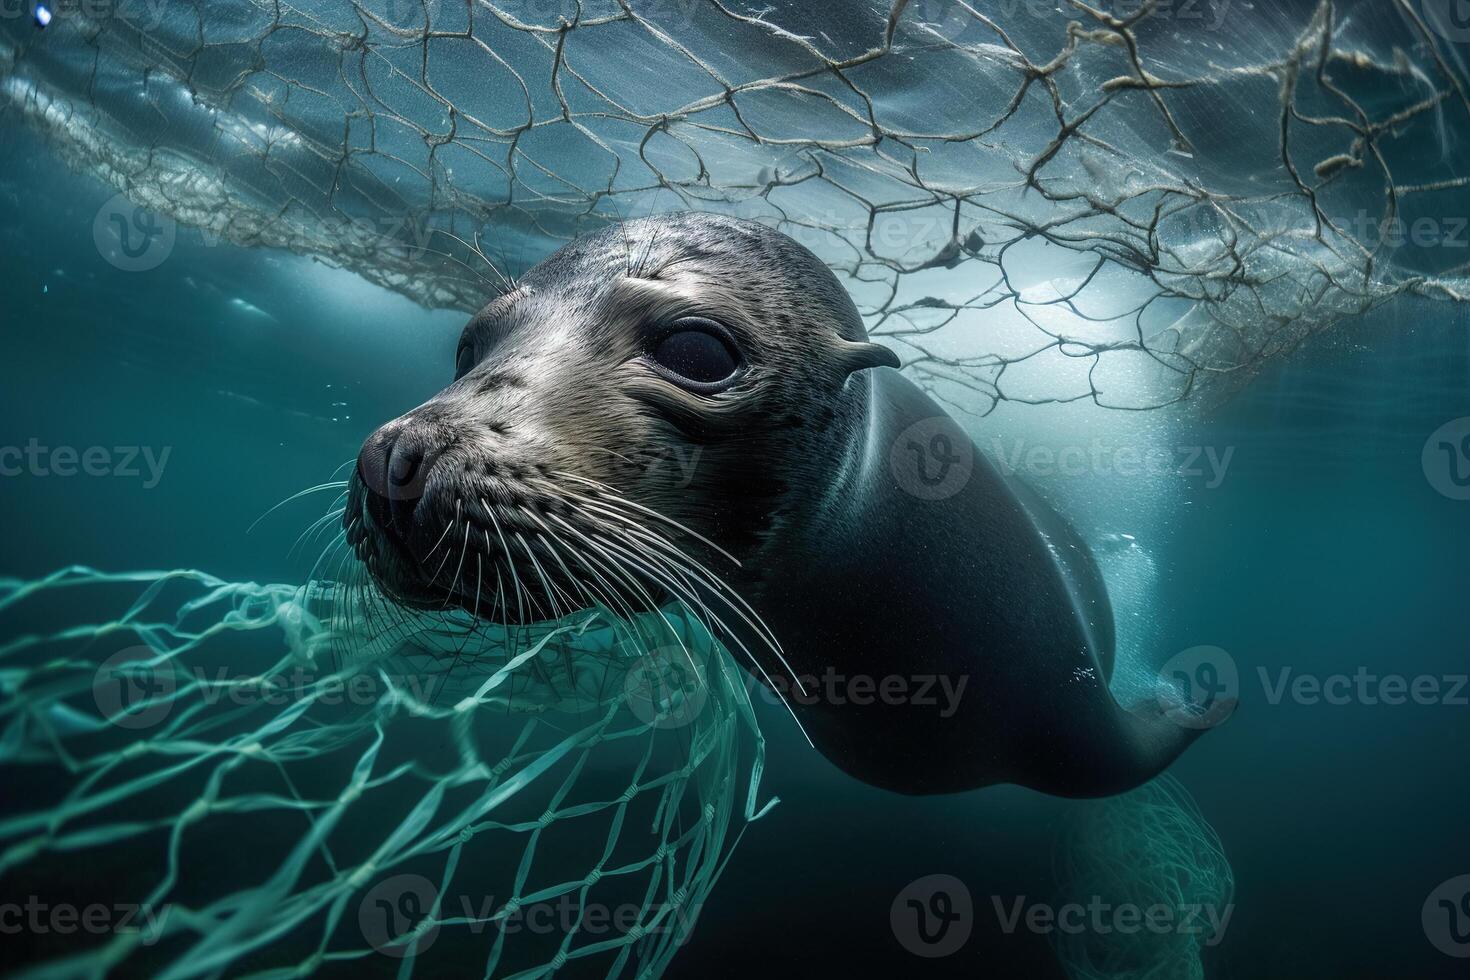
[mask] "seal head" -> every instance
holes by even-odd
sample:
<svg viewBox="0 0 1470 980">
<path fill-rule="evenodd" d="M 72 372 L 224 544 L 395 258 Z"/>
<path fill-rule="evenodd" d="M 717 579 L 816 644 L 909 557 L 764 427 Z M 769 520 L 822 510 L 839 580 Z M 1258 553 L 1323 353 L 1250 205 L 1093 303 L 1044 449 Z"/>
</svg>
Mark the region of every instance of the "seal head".
<svg viewBox="0 0 1470 980">
<path fill-rule="evenodd" d="M 554 595 L 528 565 L 533 555 L 550 581 L 576 595 L 571 583 L 588 572 L 570 555 L 618 521 L 600 510 L 612 508 L 647 525 L 650 510 L 686 527 L 745 562 L 772 539 L 786 513 L 828 480 L 824 455 L 847 378 L 866 367 L 899 362 L 890 349 L 868 342 L 858 311 L 824 264 L 795 241 L 752 222 L 709 215 L 685 214 L 630 222 L 578 239 L 554 254 L 472 318 L 459 340 L 454 381 L 435 397 L 376 431 L 362 447 L 346 518 L 349 539 L 387 594 L 406 604 L 432 606 L 451 600 L 470 609 L 501 581 L 519 578 L 534 600 L 523 604 L 523 613 L 549 617 Z M 603 586 L 627 602 L 641 597 Z M 615 492 L 636 507 L 602 498 Z"/>
</svg>

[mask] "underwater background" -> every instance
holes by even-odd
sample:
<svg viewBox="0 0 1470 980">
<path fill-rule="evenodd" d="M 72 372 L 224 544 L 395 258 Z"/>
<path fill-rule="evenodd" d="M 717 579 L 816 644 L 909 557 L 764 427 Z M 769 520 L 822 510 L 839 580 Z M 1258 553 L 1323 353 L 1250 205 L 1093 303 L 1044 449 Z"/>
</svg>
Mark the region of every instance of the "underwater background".
<svg viewBox="0 0 1470 980">
<path fill-rule="evenodd" d="M 965 423 L 984 451 L 1031 461 L 1021 473 L 1066 512 L 1101 555 L 1126 641 L 1144 647 L 1138 685 L 1173 655 L 1201 648 L 1240 698 L 1235 714 L 1196 743 L 1170 770 L 1218 837 L 1233 880 L 1226 924 L 1199 953 L 1205 977 L 1464 977 L 1470 941 L 1470 878 L 1442 909 L 1430 896 L 1470 871 L 1465 754 L 1470 744 L 1470 641 L 1466 597 L 1470 592 L 1470 316 L 1462 306 L 1405 295 L 1337 324 L 1211 403 L 1126 412 L 1089 403 L 1006 406 Z M 278 248 L 242 248 L 179 223 L 165 259 L 147 270 L 120 268 L 100 247 L 99 220 L 117 206 L 115 188 L 62 167 L 31 131 L 9 124 L 0 135 L 0 344 L 0 447 L 36 447 L 55 467 L 54 447 L 101 448 L 136 465 L 67 476 L 32 465 L 0 477 L 0 576 L 30 580 L 75 563 L 108 570 L 199 568 L 233 582 L 302 582 L 315 556 L 292 548 L 321 505 L 300 500 L 260 516 L 299 490 L 328 480 L 376 426 L 426 399 L 450 381 L 463 313 L 428 309 L 353 272 Z M 762 792 L 781 803 L 747 829 L 668 975 L 754 977 L 864 973 L 908 976 L 1066 976 L 1054 930 L 1007 923 L 1013 908 L 1064 902 L 1068 829 L 1106 803 L 1053 799 L 1008 785 L 947 797 L 905 798 L 856 783 L 808 748 L 781 706 L 747 683 L 768 748 Z M 968 890 L 966 943 L 944 957 L 915 945 L 894 903 L 931 875 L 953 876 Z M 8 970 L 66 947 L 0 936 L 0 961 Z M 1432 680 L 1433 695 L 1386 704 L 1384 676 Z M 1085 448 L 1094 461 L 1074 471 L 1025 452 Z M 1123 861 L 1141 865 L 1156 844 L 1142 824 Z M 481 967 L 422 959 L 422 976 L 456 976 Z M 0 794 L 21 799 L 32 775 L 10 773 Z M 1151 468 L 1120 463 L 1120 447 L 1169 464 Z M 363 974 L 389 975 L 396 959 L 355 964 Z M 1442 133 L 1447 146 L 1463 144 L 1468 129 Z M 1149 976 L 1189 976 L 1189 967 L 1164 967 Z"/>
</svg>

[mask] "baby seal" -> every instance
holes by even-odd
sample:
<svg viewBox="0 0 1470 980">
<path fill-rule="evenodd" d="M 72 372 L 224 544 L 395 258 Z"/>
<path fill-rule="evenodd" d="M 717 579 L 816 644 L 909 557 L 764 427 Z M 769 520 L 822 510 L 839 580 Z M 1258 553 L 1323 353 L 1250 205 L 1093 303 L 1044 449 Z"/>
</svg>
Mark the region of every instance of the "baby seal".
<svg viewBox="0 0 1470 980">
<path fill-rule="evenodd" d="M 1093 556 L 1068 523 L 1026 487 L 1002 475 L 934 401 L 899 373 L 895 353 L 868 340 L 859 312 L 829 268 L 797 242 L 756 222 L 686 212 L 625 222 L 572 241 L 473 316 L 460 338 L 453 382 L 431 400 L 376 430 L 362 446 L 344 517 L 349 542 L 385 595 L 410 607 L 455 605 L 494 622 L 535 622 L 594 605 L 628 615 L 679 600 L 701 613 L 749 669 L 785 694 L 804 730 L 827 758 L 860 780 L 905 793 L 942 793 L 1010 781 L 1064 796 L 1104 795 L 1129 789 L 1162 771 L 1200 730 L 1171 722 L 1156 705 L 1124 711 L 1108 692 L 1114 641 L 1111 609 Z M 925 678 L 954 697 L 918 697 Z"/>
</svg>

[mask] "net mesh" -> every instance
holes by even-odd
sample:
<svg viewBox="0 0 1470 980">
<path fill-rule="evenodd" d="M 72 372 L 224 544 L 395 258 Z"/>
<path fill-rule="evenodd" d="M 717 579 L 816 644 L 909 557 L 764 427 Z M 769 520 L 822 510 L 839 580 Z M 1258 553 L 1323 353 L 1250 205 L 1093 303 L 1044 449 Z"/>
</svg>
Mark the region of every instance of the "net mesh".
<svg viewBox="0 0 1470 980">
<path fill-rule="evenodd" d="M 595 612 L 474 642 L 480 659 L 473 686 L 462 691 L 386 652 L 352 658 L 322 606 L 340 598 L 331 582 L 304 588 L 227 582 L 197 571 L 111 575 L 76 566 L 37 581 L 0 580 L 0 611 L 9 640 L 0 645 L 0 760 L 12 788 L 0 809 L 0 874 L 8 895 L 38 906 L 40 923 L 11 938 L 10 952 L 39 976 L 300 976 L 337 962 L 362 975 L 409 975 L 420 957 L 458 975 L 543 976 L 573 962 L 579 975 L 658 975 L 691 930 L 745 820 L 754 819 L 764 749 L 735 669 L 694 621 L 671 610 L 657 620 L 664 642 L 700 659 L 700 683 L 649 684 L 645 676 L 657 633 L 652 625 L 636 651 Z M 595 683 L 569 684 L 564 701 L 513 687 L 535 660 L 564 665 L 565 678 L 594 671 Z M 117 912 L 92 930 L 47 929 L 48 912 L 74 896 L 78 908 L 102 905 Z M 81 624 L 78 609 L 122 608 L 108 621 Z"/>
<path fill-rule="evenodd" d="M 1060 960 L 1073 980 L 1201 980 L 1206 974 L 1201 951 L 1222 942 L 1233 906 L 1235 877 L 1218 836 L 1205 820 L 1190 795 L 1175 778 L 1165 775 L 1125 795 L 1083 805 L 1078 818 L 1061 842 L 1056 857 L 1061 902 L 1086 911 L 1090 919 L 1075 916 L 1050 934 Z"/>
<path fill-rule="evenodd" d="M 1464 150 L 1447 138 L 1470 112 L 1445 4 L 1376 0 L 1244 4 L 1223 0 L 1129 0 L 1125 3 L 904 0 L 811 4 L 690 0 L 328 0 L 307 4 L 76 0 L 42 32 L 12 17 L 0 29 L 0 110 L 41 130 L 63 160 L 219 241 L 289 249 L 346 267 L 430 306 L 476 310 L 511 276 L 581 230 L 623 217 L 684 208 L 733 212 L 773 224 L 809 246 L 839 271 L 876 335 L 899 351 L 909 375 L 953 406 L 982 415 L 1000 404 L 1079 401 L 1139 410 L 1174 403 L 1204 388 L 1230 389 L 1333 323 L 1406 293 L 1458 302 L 1465 297 L 1465 205 Z"/>
</svg>

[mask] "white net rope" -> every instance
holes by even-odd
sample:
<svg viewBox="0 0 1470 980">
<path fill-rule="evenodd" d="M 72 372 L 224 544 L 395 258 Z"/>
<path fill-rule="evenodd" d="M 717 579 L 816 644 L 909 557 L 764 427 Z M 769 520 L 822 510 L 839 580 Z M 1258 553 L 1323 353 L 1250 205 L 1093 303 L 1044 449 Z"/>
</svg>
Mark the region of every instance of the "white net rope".
<svg viewBox="0 0 1470 980">
<path fill-rule="evenodd" d="M 1245 5 L 1224 0 L 1085 2 L 902 0 L 812 4 L 689 0 L 338 0 L 220 4 L 100 0 L 67 5 L 44 32 L 12 17 L 0 31 L 0 112 L 33 124 L 73 168 L 102 177 L 145 205 L 234 244 L 286 248 L 340 265 L 432 307 L 479 308 L 501 281 L 584 229 L 622 217 L 686 208 L 732 212 L 772 223 L 807 244 L 840 272 L 876 335 L 899 351 L 909 375 L 954 406 L 982 415 L 1002 403 L 1078 401 L 1136 410 L 1174 403 L 1223 380 L 1232 387 L 1334 323 L 1406 293 L 1459 302 L 1465 294 L 1466 253 L 1404 238 L 1416 220 L 1466 213 L 1463 149 L 1447 138 L 1470 114 L 1443 5 L 1397 0 L 1333 0 Z"/>
<path fill-rule="evenodd" d="M 340 599 L 338 586 L 315 582 L 313 589 L 226 582 L 198 571 L 109 574 L 75 566 L 34 582 L 0 580 L 0 687 L 0 762 L 11 790 L 0 807 L 0 875 L 8 895 L 59 905 L 73 886 L 81 905 L 133 909 L 127 924 L 60 934 L 28 930 L 10 940 L 36 976 L 302 976 L 330 963 L 407 977 L 418 960 L 461 975 L 543 977 L 572 962 L 578 975 L 657 976 L 687 937 L 746 820 L 754 819 L 764 749 L 736 669 L 693 619 L 671 611 L 658 619 L 663 640 L 700 659 L 698 683 L 648 682 L 656 629 L 630 651 L 626 623 L 610 628 L 596 612 L 492 637 L 483 625 L 472 642 L 480 660 L 473 685 L 459 692 L 405 657 L 380 653 L 344 663 L 340 650 L 372 648 L 332 630 L 312 609 Z M 536 661 L 545 663 L 538 699 L 512 690 Z M 556 705 L 544 694 L 556 670 L 575 693 Z M 83 625 L 76 611 L 106 608 L 120 602 L 116 618 Z M 444 643 L 465 646 L 440 617 L 434 626 Z"/>
</svg>

